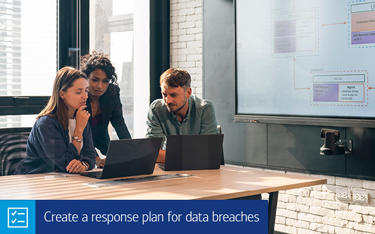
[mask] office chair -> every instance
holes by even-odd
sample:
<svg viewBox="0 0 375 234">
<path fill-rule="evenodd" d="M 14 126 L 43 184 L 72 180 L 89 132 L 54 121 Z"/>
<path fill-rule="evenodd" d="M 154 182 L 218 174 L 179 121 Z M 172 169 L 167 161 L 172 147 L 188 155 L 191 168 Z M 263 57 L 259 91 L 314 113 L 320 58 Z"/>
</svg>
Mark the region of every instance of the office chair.
<svg viewBox="0 0 375 234">
<path fill-rule="evenodd" d="M 222 151 L 221 165 L 225 165 L 224 158 L 224 151 Z M 220 125 L 217 125 L 218 133 L 218 134 L 222 134 L 222 130 Z"/>
<path fill-rule="evenodd" d="M 31 128 L 6 128 L 4 129 L 0 129 L 0 176 L 12 175 L 15 171 L 16 166 L 20 161 L 26 157 L 26 149 L 27 141 Z"/>
</svg>

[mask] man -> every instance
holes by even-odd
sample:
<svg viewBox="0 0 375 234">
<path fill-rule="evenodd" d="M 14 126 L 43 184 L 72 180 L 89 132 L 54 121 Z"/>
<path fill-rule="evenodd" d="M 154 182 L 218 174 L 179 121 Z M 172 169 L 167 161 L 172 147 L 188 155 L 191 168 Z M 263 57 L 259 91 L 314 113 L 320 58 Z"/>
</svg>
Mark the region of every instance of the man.
<svg viewBox="0 0 375 234">
<path fill-rule="evenodd" d="M 157 162 L 161 163 L 165 163 L 166 136 L 171 135 L 187 135 L 210 134 L 217 134 L 217 125 L 213 105 L 211 101 L 201 99 L 191 94 L 192 92 L 190 85 L 191 81 L 190 74 L 184 70 L 174 68 L 170 68 L 161 75 L 160 82 L 161 91 L 163 99 L 156 99 L 150 106 L 147 122 L 148 127 L 146 137 L 164 137 L 163 144 L 158 156 Z"/>
</svg>

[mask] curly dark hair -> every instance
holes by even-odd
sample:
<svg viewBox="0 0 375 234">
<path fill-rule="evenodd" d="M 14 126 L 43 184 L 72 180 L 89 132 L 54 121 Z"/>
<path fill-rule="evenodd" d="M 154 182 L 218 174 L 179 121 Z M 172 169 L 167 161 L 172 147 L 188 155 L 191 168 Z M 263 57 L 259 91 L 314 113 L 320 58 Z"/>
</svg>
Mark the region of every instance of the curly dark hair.
<svg viewBox="0 0 375 234">
<path fill-rule="evenodd" d="M 101 51 L 97 52 L 98 51 L 92 51 L 92 54 L 87 54 L 83 56 L 81 56 L 81 71 L 87 75 L 89 78 L 89 74 L 99 68 L 100 69 L 104 71 L 107 77 L 111 81 L 109 82 L 118 86 L 117 81 L 117 76 L 116 71 L 109 58 L 109 54 L 105 54 Z"/>
</svg>

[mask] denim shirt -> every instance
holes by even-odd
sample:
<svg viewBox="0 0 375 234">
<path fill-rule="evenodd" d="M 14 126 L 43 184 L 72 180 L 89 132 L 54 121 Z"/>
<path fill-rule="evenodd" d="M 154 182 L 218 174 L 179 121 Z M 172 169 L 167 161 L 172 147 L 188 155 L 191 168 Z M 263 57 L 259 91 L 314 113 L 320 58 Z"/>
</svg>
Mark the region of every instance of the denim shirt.
<svg viewBox="0 0 375 234">
<path fill-rule="evenodd" d="M 189 103 L 188 113 L 180 124 L 177 117 L 174 113 L 170 113 L 167 108 L 163 99 L 158 99 L 151 103 L 148 114 L 147 121 L 147 132 L 146 137 L 164 137 L 163 143 L 161 149 L 166 150 L 166 136 L 171 135 L 194 135 L 217 134 L 217 125 L 215 115 L 214 107 L 211 101 L 198 98 L 194 95 L 191 95 L 188 101 Z"/>
<path fill-rule="evenodd" d="M 26 174 L 43 173 L 57 171 L 67 172 L 65 167 L 74 159 L 81 160 L 87 162 L 89 165 L 89 169 L 94 168 L 95 162 L 96 152 L 93 145 L 91 129 L 89 124 L 86 125 L 83 134 L 83 146 L 79 155 L 75 146 L 70 142 L 68 130 L 65 130 L 61 124 L 54 118 L 49 116 L 43 116 L 37 119 L 30 133 L 27 143 L 26 151 L 27 155 L 17 166 L 15 174 Z"/>
</svg>

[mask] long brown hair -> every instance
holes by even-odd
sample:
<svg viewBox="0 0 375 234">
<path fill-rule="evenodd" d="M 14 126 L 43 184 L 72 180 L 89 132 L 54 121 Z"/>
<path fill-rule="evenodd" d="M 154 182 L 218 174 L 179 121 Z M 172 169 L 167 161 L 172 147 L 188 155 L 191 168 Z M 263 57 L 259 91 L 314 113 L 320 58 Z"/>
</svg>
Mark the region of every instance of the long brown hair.
<svg viewBox="0 0 375 234">
<path fill-rule="evenodd" d="M 87 76 L 82 72 L 72 67 L 64 67 L 57 72 L 53 87 L 53 91 L 48 103 L 45 108 L 41 111 L 37 117 L 37 119 L 43 116 L 47 115 L 56 118 L 61 125 L 62 125 L 64 129 L 68 128 L 69 121 L 68 112 L 68 108 L 60 96 L 60 91 L 66 92 L 67 89 L 73 86 L 74 81 L 80 78 L 85 78 L 87 81 Z"/>
</svg>

